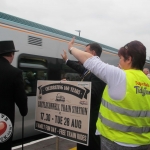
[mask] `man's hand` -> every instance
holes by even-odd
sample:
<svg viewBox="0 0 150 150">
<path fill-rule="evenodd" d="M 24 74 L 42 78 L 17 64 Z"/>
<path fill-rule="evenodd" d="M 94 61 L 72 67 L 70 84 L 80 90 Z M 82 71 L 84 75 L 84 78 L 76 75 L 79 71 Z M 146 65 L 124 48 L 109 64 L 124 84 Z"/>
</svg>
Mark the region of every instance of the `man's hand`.
<svg viewBox="0 0 150 150">
<path fill-rule="evenodd" d="M 65 79 L 61 79 L 61 81 L 68 81 Z"/>
<path fill-rule="evenodd" d="M 73 39 L 68 43 L 68 50 L 70 53 L 70 48 L 73 47 L 74 41 L 75 41 L 75 37 L 71 38 Z"/>
<path fill-rule="evenodd" d="M 64 61 L 66 61 L 68 59 L 67 54 L 65 50 L 62 51 L 65 53 L 61 54 L 61 55 Z"/>
</svg>

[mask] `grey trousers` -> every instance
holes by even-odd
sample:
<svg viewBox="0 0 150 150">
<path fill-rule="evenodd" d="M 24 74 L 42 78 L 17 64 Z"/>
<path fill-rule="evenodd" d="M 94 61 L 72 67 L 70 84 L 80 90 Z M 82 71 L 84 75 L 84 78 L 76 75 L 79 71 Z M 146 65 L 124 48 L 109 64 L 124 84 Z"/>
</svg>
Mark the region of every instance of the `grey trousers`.
<svg viewBox="0 0 150 150">
<path fill-rule="evenodd" d="M 150 150 L 150 146 L 149 148 L 150 145 L 145 145 L 137 147 L 126 147 L 116 144 L 118 143 L 113 142 L 108 139 L 104 138 L 106 137 L 101 136 L 101 150 Z"/>
</svg>

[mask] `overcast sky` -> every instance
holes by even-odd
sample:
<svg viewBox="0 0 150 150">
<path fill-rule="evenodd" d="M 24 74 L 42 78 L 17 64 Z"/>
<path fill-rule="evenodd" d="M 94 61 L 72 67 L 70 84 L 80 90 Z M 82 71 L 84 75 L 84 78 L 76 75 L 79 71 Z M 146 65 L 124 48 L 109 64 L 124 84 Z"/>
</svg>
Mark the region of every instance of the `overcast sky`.
<svg viewBox="0 0 150 150">
<path fill-rule="evenodd" d="M 81 37 L 83 37 L 118 49 L 122 46 L 129 42 L 134 40 L 138 40 L 142 42 L 146 46 L 147 50 L 147 56 L 150 56 L 150 0 L 0 0 L 0 11 L 9 14 L 25 19 L 45 25 L 73 34 L 78 35 L 78 33 L 74 30 L 81 30 Z"/>
</svg>

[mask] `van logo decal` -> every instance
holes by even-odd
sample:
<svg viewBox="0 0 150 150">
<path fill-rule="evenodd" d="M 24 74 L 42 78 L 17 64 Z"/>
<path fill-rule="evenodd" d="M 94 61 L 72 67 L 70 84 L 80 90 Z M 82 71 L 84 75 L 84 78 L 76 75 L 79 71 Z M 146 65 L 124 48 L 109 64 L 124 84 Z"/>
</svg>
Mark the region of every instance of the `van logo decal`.
<svg viewBox="0 0 150 150">
<path fill-rule="evenodd" d="M 0 113 L 0 143 L 4 143 L 6 141 L 11 137 L 13 129 L 11 120 L 4 114 Z"/>
</svg>

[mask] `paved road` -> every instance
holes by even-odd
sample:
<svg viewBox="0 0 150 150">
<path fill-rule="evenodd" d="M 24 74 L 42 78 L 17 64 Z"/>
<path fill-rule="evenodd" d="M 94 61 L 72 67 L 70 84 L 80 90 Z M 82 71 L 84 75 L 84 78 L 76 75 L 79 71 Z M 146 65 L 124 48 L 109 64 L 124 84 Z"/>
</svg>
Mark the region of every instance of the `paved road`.
<svg viewBox="0 0 150 150">
<path fill-rule="evenodd" d="M 31 141 L 28 143 L 24 144 L 24 150 L 76 150 L 76 143 L 71 141 L 66 140 L 61 138 L 57 138 L 54 136 L 50 136 L 52 137 L 48 137 L 36 140 L 37 141 Z M 14 150 L 22 150 L 22 146 L 20 145 L 16 146 L 15 146 L 11 149 Z"/>
</svg>

